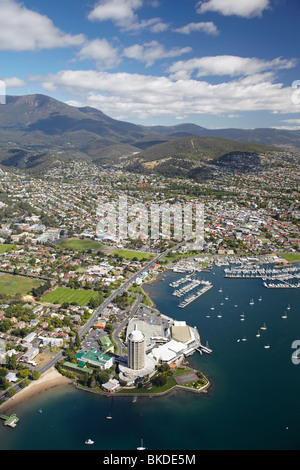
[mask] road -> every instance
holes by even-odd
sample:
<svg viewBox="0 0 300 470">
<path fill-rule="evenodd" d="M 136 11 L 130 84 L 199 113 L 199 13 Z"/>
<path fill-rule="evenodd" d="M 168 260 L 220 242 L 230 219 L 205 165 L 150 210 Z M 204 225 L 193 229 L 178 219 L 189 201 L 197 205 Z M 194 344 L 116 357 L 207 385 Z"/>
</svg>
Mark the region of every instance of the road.
<svg viewBox="0 0 300 470">
<path fill-rule="evenodd" d="M 136 300 L 131 309 L 129 314 L 122 322 L 113 332 L 112 334 L 112 338 L 115 343 L 117 347 L 117 351 L 115 353 L 118 355 L 122 355 L 123 343 L 119 340 L 119 335 L 123 329 L 130 319 L 134 316 L 140 305 L 142 303 L 143 297 L 142 295 L 138 295 Z"/>
<path fill-rule="evenodd" d="M 102 315 L 101 314 L 113 300 L 116 297 L 120 295 L 130 287 L 141 274 L 149 270 L 152 265 L 156 263 L 168 254 L 172 250 L 177 249 L 183 243 L 179 243 L 179 244 L 159 254 L 148 263 L 140 270 L 136 273 L 106 299 L 104 301 L 95 311 L 85 325 L 80 329 L 79 334 L 80 339 L 86 334 L 95 322 L 98 316 Z"/>
</svg>

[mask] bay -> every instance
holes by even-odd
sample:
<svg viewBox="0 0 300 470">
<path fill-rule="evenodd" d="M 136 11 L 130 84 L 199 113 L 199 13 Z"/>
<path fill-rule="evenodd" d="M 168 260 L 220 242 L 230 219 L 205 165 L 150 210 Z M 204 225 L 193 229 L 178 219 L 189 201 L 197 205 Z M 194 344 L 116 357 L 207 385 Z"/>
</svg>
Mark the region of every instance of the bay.
<svg viewBox="0 0 300 470">
<path fill-rule="evenodd" d="M 209 355 L 196 353 L 188 359 L 208 377 L 212 384 L 207 394 L 194 394 L 186 392 L 176 392 L 164 397 L 131 399 L 123 397 L 106 398 L 69 387 L 63 387 L 46 392 L 19 405 L 13 410 L 20 419 L 15 430 L 0 426 L 0 450 L 133 450 L 140 445 L 141 438 L 148 450 L 287 450 L 300 448 L 298 390 L 300 383 L 300 366 L 292 363 L 292 342 L 300 339 L 300 293 L 298 289 L 265 289 L 260 279 L 233 279 L 223 278 L 223 267 L 214 267 L 213 271 L 196 274 L 199 278 L 209 280 L 213 283 L 213 288 L 183 310 L 178 307 L 178 298 L 173 296 L 169 283 L 183 275 L 167 272 L 164 281 L 147 285 L 145 289 L 162 313 L 198 328 L 203 345 L 207 341 L 213 353 Z M 94 446 L 87 446 L 83 443 L 88 437 L 95 441 Z M 286 318 L 281 318 L 290 303 Z M 265 322 L 267 330 L 259 329 Z M 110 412 L 113 420 L 105 419 Z M 255 305 L 249 305 L 252 298 Z M 260 337 L 255 337 L 259 330 Z M 269 343 L 270 349 L 264 348 Z"/>
</svg>

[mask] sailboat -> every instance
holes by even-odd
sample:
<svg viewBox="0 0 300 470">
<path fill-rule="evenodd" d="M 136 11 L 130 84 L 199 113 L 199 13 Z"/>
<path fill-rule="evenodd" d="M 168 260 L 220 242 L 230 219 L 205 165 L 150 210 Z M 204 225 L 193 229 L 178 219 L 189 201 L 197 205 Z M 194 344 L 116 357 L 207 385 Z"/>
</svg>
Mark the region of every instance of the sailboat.
<svg viewBox="0 0 300 470">
<path fill-rule="evenodd" d="M 87 439 L 85 442 L 86 445 L 90 445 L 94 444 L 94 441 L 90 440 L 92 439 Z"/>
<path fill-rule="evenodd" d="M 250 305 L 254 305 L 254 300 L 252 298 L 250 301 Z"/>
<path fill-rule="evenodd" d="M 261 301 L 262 301 L 262 297 L 260 296 L 258 300 Z"/>
<path fill-rule="evenodd" d="M 290 310 L 291 306 L 290 308 L 290 304 L 288 304 L 287 309 L 288 310 Z"/>
<path fill-rule="evenodd" d="M 212 310 L 214 310 L 214 306 L 213 305 L 209 308 Z"/>
<path fill-rule="evenodd" d="M 223 292 L 222 289 L 222 287 L 220 287 L 218 292 Z"/>
<path fill-rule="evenodd" d="M 270 347 L 270 345 L 268 344 L 264 346 L 265 349 L 269 349 Z"/>
<path fill-rule="evenodd" d="M 137 450 L 146 450 L 146 449 L 143 445 L 143 439 L 141 439 L 141 446 L 137 447 Z"/>
<path fill-rule="evenodd" d="M 281 318 L 286 319 L 287 317 L 286 311 L 281 317 Z"/>
<path fill-rule="evenodd" d="M 245 320 L 245 316 L 243 312 L 240 316 L 240 320 L 243 321 Z"/>
<path fill-rule="evenodd" d="M 260 337 L 260 334 L 259 329 L 256 335 L 256 337 Z"/>
<path fill-rule="evenodd" d="M 267 328 L 265 322 L 262 327 L 259 328 L 262 330 L 266 330 Z"/>
<path fill-rule="evenodd" d="M 112 417 L 110 413 L 109 414 L 106 418 L 108 420 L 112 420 Z"/>
<path fill-rule="evenodd" d="M 248 340 L 244 337 L 243 336 L 242 341 L 246 342 L 244 341 L 246 341 Z"/>
<path fill-rule="evenodd" d="M 217 316 L 218 318 L 222 318 L 222 316 L 220 312 Z"/>
</svg>

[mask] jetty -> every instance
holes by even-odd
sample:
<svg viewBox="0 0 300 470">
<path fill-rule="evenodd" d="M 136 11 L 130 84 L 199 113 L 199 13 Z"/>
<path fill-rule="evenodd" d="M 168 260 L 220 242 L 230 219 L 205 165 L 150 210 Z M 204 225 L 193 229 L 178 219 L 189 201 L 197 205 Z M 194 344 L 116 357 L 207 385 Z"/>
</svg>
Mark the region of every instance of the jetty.
<svg viewBox="0 0 300 470">
<path fill-rule="evenodd" d="M 180 288 L 182 289 L 175 290 L 172 295 L 179 297 L 181 297 L 185 294 L 189 292 L 197 287 L 202 283 L 206 281 L 202 281 L 194 279 L 195 280 L 191 280 L 191 282 L 187 285 L 183 287 Z"/>
<path fill-rule="evenodd" d="M 191 280 L 190 276 L 186 276 L 181 278 L 180 279 L 169 284 L 170 287 L 176 288 L 183 284 L 184 283 L 191 281 Z"/>
<path fill-rule="evenodd" d="M 199 347 L 200 348 L 195 349 L 198 351 L 202 354 L 202 352 L 206 352 L 204 353 L 211 354 L 213 352 L 209 347 L 205 346 L 204 347 L 201 343 Z"/>
<path fill-rule="evenodd" d="M 208 281 L 201 281 L 201 284 L 204 284 L 204 287 L 203 287 L 196 292 L 196 293 L 189 296 L 185 299 L 178 305 L 180 308 L 184 308 L 187 306 L 202 295 L 213 287 L 212 283 L 211 283 Z"/>
<path fill-rule="evenodd" d="M 17 423 L 19 420 L 19 418 L 14 414 L 10 415 L 12 416 L 8 416 L 1 414 L 0 415 L 0 419 L 3 419 L 4 421 L 4 425 L 7 426 L 12 427 L 12 428 L 16 427 Z"/>
</svg>

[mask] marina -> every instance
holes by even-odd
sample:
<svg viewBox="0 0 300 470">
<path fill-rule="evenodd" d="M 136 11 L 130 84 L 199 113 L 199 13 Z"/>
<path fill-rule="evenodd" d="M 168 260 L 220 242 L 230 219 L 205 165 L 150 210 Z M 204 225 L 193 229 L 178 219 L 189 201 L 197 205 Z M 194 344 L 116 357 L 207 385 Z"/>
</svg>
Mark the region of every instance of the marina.
<svg viewBox="0 0 300 470">
<path fill-rule="evenodd" d="M 292 266 L 277 268 L 265 267 L 258 265 L 248 264 L 239 266 L 233 266 L 224 269 L 224 278 L 249 279 L 262 279 L 264 287 L 269 288 L 300 288 L 300 266 Z"/>
<path fill-rule="evenodd" d="M 184 308 L 190 304 L 201 296 L 213 287 L 212 283 L 211 283 L 208 281 L 200 281 L 200 283 L 204 285 L 204 287 L 198 290 L 196 293 L 189 296 L 185 299 L 178 305 L 180 308 Z"/>
<path fill-rule="evenodd" d="M 197 287 L 205 281 L 201 281 L 196 279 L 192 280 L 191 281 L 188 285 L 183 287 L 180 289 L 174 291 L 173 294 L 174 296 L 181 297 L 192 290 Z"/>
</svg>

